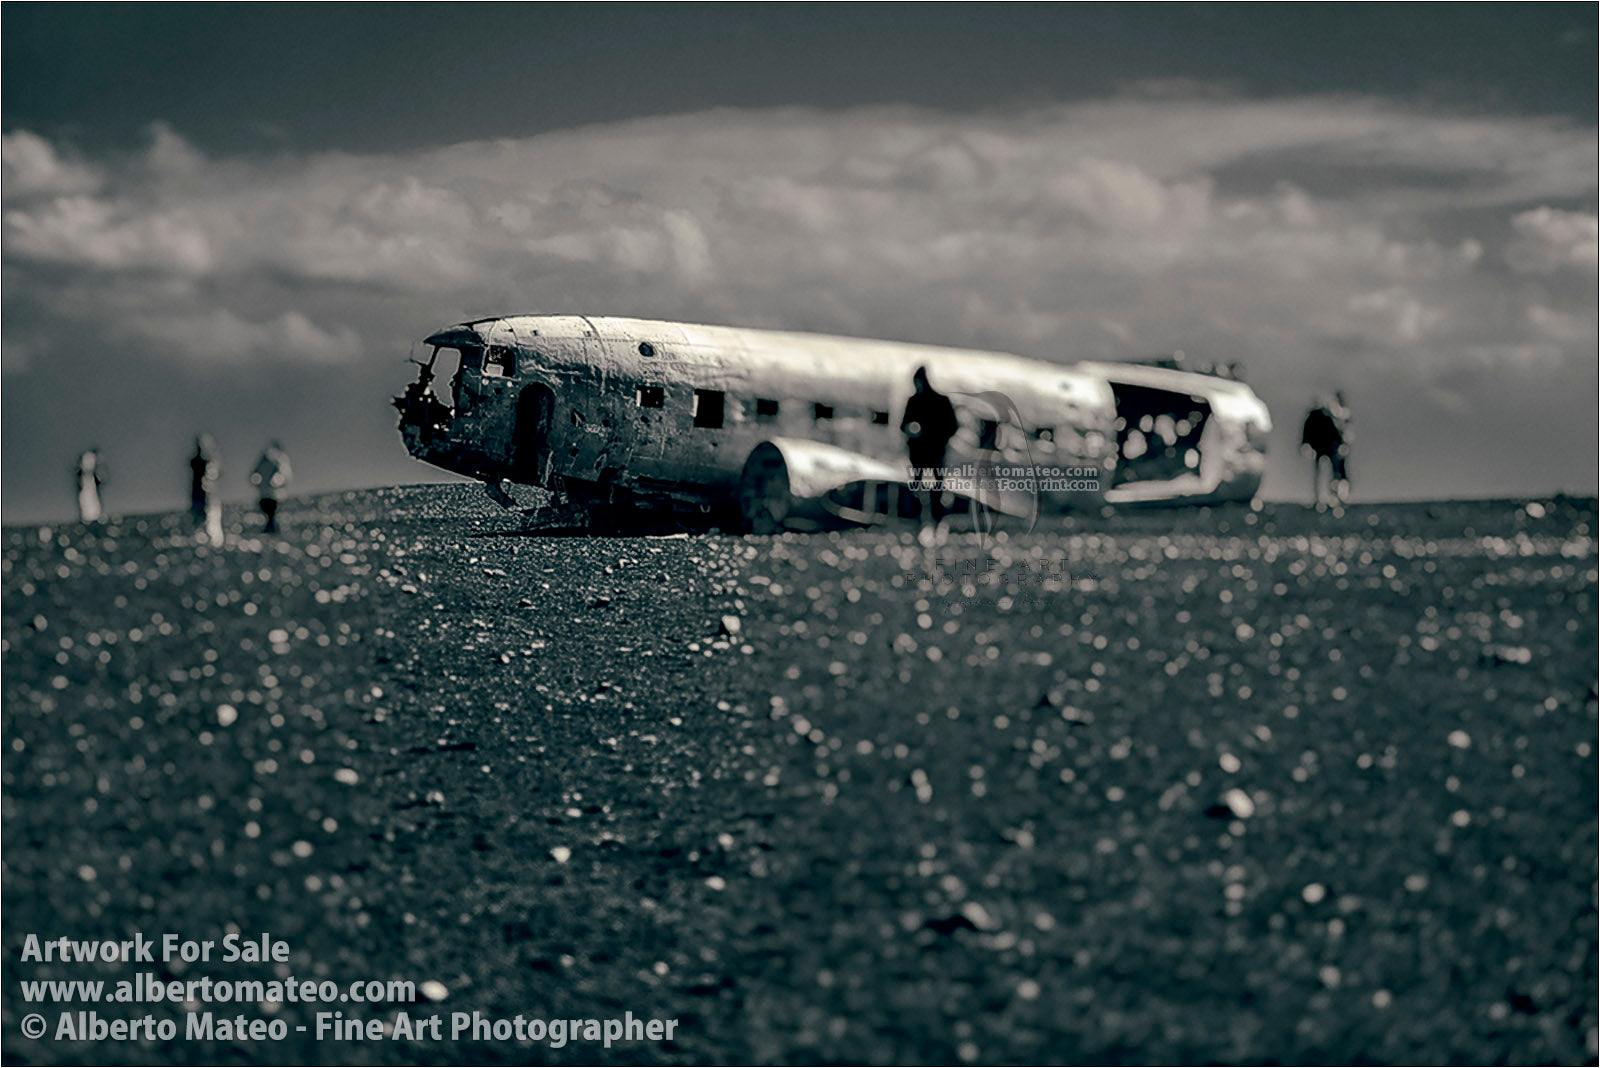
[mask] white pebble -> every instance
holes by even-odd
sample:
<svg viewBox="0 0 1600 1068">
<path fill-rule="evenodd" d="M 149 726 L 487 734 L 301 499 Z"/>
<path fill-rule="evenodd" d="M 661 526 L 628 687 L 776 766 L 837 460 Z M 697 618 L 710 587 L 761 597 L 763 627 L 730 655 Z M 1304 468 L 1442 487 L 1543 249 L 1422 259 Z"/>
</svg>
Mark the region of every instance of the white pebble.
<svg viewBox="0 0 1600 1068">
<path fill-rule="evenodd" d="M 1255 813 L 1255 803 L 1247 792 L 1239 788 L 1233 788 L 1223 793 L 1222 800 L 1238 819 L 1250 819 Z"/>
</svg>

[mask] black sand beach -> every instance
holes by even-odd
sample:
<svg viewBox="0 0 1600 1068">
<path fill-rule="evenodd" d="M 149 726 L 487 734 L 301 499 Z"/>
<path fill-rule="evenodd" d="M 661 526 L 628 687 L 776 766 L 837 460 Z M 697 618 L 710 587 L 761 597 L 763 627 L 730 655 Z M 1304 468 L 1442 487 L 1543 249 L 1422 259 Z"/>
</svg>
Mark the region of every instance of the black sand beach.
<svg viewBox="0 0 1600 1068">
<path fill-rule="evenodd" d="M 4 531 L 4 1053 L 10 1063 L 837 1062 L 1594 1062 L 1596 1054 L 1596 507 L 1593 499 L 1358 506 L 1337 519 L 1286 505 L 1081 518 L 983 548 L 968 534 L 928 552 L 907 535 L 629 538 L 527 537 L 468 486 L 355 492 L 285 504 L 281 537 L 254 539 L 242 513 L 224 550 L 191 545 L 178 516 Z M 25 1003 L 22 980 L 271 976 L 272 965 L 152 966 L 21 963 L 23 937 L 119 938 L 162 932 L 217 939 L 229 928 L 287 940 L 296 977 L 434 983 L 418 1005 L 334 1006 L 355 1018 L 472 1010 L 493 1017 L 676 1017 L 674 1041 L 612 1046 L 453 1042 L 244 1042 L 95 1044 L 20 1037 L 21 1016 L 76 1007 Z M 316 1005 L 209 1007 L 309 1024 Z M 182 1015 L 183 1005 L 99 1005 L 102 1016 Z"/>
</svg>

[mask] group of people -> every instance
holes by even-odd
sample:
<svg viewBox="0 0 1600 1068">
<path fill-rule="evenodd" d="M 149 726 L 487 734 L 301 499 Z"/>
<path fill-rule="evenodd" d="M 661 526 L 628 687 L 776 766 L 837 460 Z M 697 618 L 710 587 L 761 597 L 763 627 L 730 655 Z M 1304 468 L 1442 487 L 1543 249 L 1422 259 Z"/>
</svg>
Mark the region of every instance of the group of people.
<svg viewBox="0 0 1600 1068">
<path fill-rule="evenodd" d="M 221 468 L 216 445 L 211 436 L 203 434 L 195 438 L 195 450 L 189 461 L 191 493 L 191 517 L 195 531 L 201 539 L 219 546 L 223 540 L 221 502 L 217 489 Z M 257 491 L 264 532 L 273 533 L 278 530 L 276 518 L 279 498 L 290 482 L 292 471 L 288 456 L 277 440 L 268 444 L 250 475 L 250 481 Z M 101 489 L 105 481 L 105 470 L 97 448 L 92 447 L 80 455 L 76 473 L 77 495 L 80 518 L 85 523 L 98 522 L 103 514 Z"/>
</svg>

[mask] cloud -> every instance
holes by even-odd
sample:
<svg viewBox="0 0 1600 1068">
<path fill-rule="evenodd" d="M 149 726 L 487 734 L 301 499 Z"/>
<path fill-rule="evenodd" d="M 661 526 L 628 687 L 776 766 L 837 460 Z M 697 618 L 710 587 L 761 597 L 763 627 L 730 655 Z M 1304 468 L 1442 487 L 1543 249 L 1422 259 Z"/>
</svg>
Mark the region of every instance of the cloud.
<svg viewBox="0 0 1600 1068">
<path fill-rule="evenodd" d="M 1382 290 L 1358 294 L 1352 297 L 1347 304 L 1351 312 L 1376 324 L 1379 336 L 1392 338 L 1395 343 L 1409 345 L 1421 341 L 1425 335 L 1437 329 L 1445 320 L 1445 314 L 1438 309 L 1423 304 L 1403 287 L 1390 287 Z"/>
<path fill-rule="evenodd" d="M 147 131 L 150 143 L 143 161 L 146 168 L 157 177 L 177 177 L 199 173 L 206 165 L 207 161 L 204 155 L 167 123 L 159 121 L 150 125 Z"/>
<path fill-rule="evenodd" d="M 1545 118 L 1439 116 L 1370 99 L 1237 100 L 1217 93 L 1109 100 L 968 116 L 912 109 L 713 111 L 391 154 L 316 153 L 210 159 L 159 123 L 142 154 L 89 161 L 26 130 L 5 135 L 6 373 L 27 372 L 66 337 L 118 345 L 133 358 L 201 367 L 280 361 L 323 363 L 402 355 L 411 340 L 450 320 L 507 311 L 582 311 L 769 325 L 1016 350 L 1055 359 L 1116 358 L 1184 349 L 1203 358 L 1244 361 L 1255 385 L 1275 403 L 1337 384 L 1396 397 L 1414 388 L 1464 413 L 1492 409 L 1505 376 L 1530 368 L 1556 375 L 1592 363 L 1594 299 L 1596 216 L 1573 206 L 1594 195 L 1594 130 Z"/>
<path fill-rule="evenodd" d="M 1564 211 L 1546 205 L 1514 215 L 1511 224 L 1517 236 L 1507 247 L 1507 260 L 1514 271 L 1546 275 L 1565 268 L 1594 272 L 1597 264 L 1597 234 L 1600 230 L 1595 213 Z"/>
<path fill-rule="evenodd" d="M 1594 336 L 1596 329 L 1594 316 L 1586 317 L 1559 311 L 1539 305 L 1534 305 L 1527 310 L 1528 320 L 1542 336 L 1558 341 L 1567 342 L 1583 341 Z"/>
<path fill-rule="evenodd" d="M 289 311 L 267 321 L 250 321 L 220 307 L 207 313 L 135 315 L 118 329 L 131 336 L 195 361 L 233 363 L 244 361 L 288 358 L 292 360 L 335 363 L 361 355 L 361 339 L 353 329 L 323 330 L 298 311 Z"/>
<path fill-rule="evenodd" d="M 26 130 L 18 130 L 0 137 L 0 170 L 3 174 L 3 189 L 8 201 L 43 195 L 66 195 L 90 192 L 99 187 L 102 178 L 94 167 L 67 157 L 46 139 Z"/>
<path fill-rule="evenodd" d="M 66 264 L 105 270 L 152 269 L 188 274 L 206 274 L 213 266 L 210 239 L 201 221 L 182 208 L 149 210 L 87 195 L 61 196 L 42 204 L 3 212 L 7 260 Z"/>
</svg>

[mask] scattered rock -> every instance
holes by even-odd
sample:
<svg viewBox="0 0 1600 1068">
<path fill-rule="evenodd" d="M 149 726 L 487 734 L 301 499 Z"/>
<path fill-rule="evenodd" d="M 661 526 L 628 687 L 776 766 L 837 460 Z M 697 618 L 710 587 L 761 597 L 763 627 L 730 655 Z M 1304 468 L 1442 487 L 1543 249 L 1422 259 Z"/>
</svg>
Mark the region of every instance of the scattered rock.
<svg viewBox="0 0 1600 1068">
<path fill-rule="evenodd" d="M 1507 665 L 1526 666 L 1532 662 L 1532 651 L 1525 646 L 1496 645 L 1484 648 L 1479 658 L 1480 665 L 1501 666 Z"/>
<path fill-rule="evenodd" d="M 957 930 L 966 930 L 977 931 L 978 927 L 964 915 L 958 913 L 944 918 L 930 918 L 922 924 L 925 928 L 946 936 L 952 935 Z"/>
<path fill-rule="evenodd" d="M 1226 791 L 1218 800 L 1205 811 L 1207 816 L 1218 819 L 1249 819 L 1254 815 L 1256 806 L 1250 795 L 1241 788 L 1233 788 Z"/>
<path fill-rule="evenodd" d="M 1547 517 L 1444 503 L 1433 526 L 1414 505 L 1354 510 L 1343 521 L 1269 504 L 1245 541 L 1222 537 L 1212 510 L 1077 517 L 1065 543 L 1104 586 L 969 596 L 917 593 L 891 580 L 921 563 L 912 538 L 868 530 L 836 538 L 493 539 L 516 520 L 454 517 L 482 491 L 466 485 L 286 504 L 292 536 L 204 554 L 128 534 L 120 551 L 79 537 L 42 547 L 11 531 L 5 585 L 8 865 L 60 889 L 10 900 L 19 930 L 126 929 L 146 894 L 199 930 L 223 927 L 235 907 L 207 892 L 223 876 L 248 892 L 261 929 L 296 931 L 296 955 L 336 962 L 335 975 L 412 978 L 426 1012 L 474 1006 L 507 985 L 556 992 L 557 1009 L 604 1016 L 604 1005 L 692 999 L 699 1022 L 679 1028 L 678 1060 L 735 1060 L 779 1034 L 814 1060 L 1037 1059 L 1070 1014 L 1074 1042 L 1128 1060 L 1285 1060 L 1351 1056 L 1349 1014 L 1389 1012 L 1357 1037 L 1373 1059 L 1593 1061 L 1593 1027 L 1567 1024 L 1573 933 L 1592 915 L 1591 878 L 1550 808 L 1592 805 L 1594 680 L 1572 668 L 1592 657 L 1594 502 L 1551 505 Z M 1198 976 L 1247 960 L 1217 1013 L 1176 1013 L 1148 966 L 1177 929 Z M 762 635 L 790 626 L 779 657 L 701 656 L 727 612 Z M 1447 977 L 1493 975 L 1510 943 L 1525 966 L 1461 1005 Z M 1433 950 L 1400 986 L 1366 965 L 1421 946 Z M 794 979 L 828 962 L 838 973 L 825 996 L 794 998 Z M 1065 544 L 1043 528 L 1000 548 L 1020 560 Z M 1531 651 L 1531 663 L 1474 667 L 1480 649 L 1505 643 Z M 586 610 L 611 564 L 626 580 L 611 611 Z M 1357 671 L 1392 651 L 1409 662 L 1364 686 Z M 1486 935 L 1448 936 L 1455 916 L 1487 913 Z M 741 1042 L 742 1012 L 770 1003 L 769 1024 Z M 1447 795 L 1412 773 L 1444 755 Z M 822 750 L 790 727 L 800 717 L 825 723 Z M 1307 985 L 1294 1013 L 1256 1011 Z M 904 630 L 915 664 L 881 647 Z M 399 582 L 428 586 L 429 598 L 394 598 Z M 340 923 L 306 925 L 317 908 L 337 910 Z M 692 940 L 649 936 L 688 921 Z M 947 658 L 931 669 L 919 654 L 937 643 Z M 301 1035 L 285 1059 L 317 1055 Z M 921 804 L 910 769 L 937 795 Z M 217 726 L 226 701 L 240 730 Z M 1419 631 L 1424 596 L 1439 612 Z M 934 625 L 915 626 L 916 596 Z M 479 752 L 439 752 L 468 738 Z"/>
</svg>

